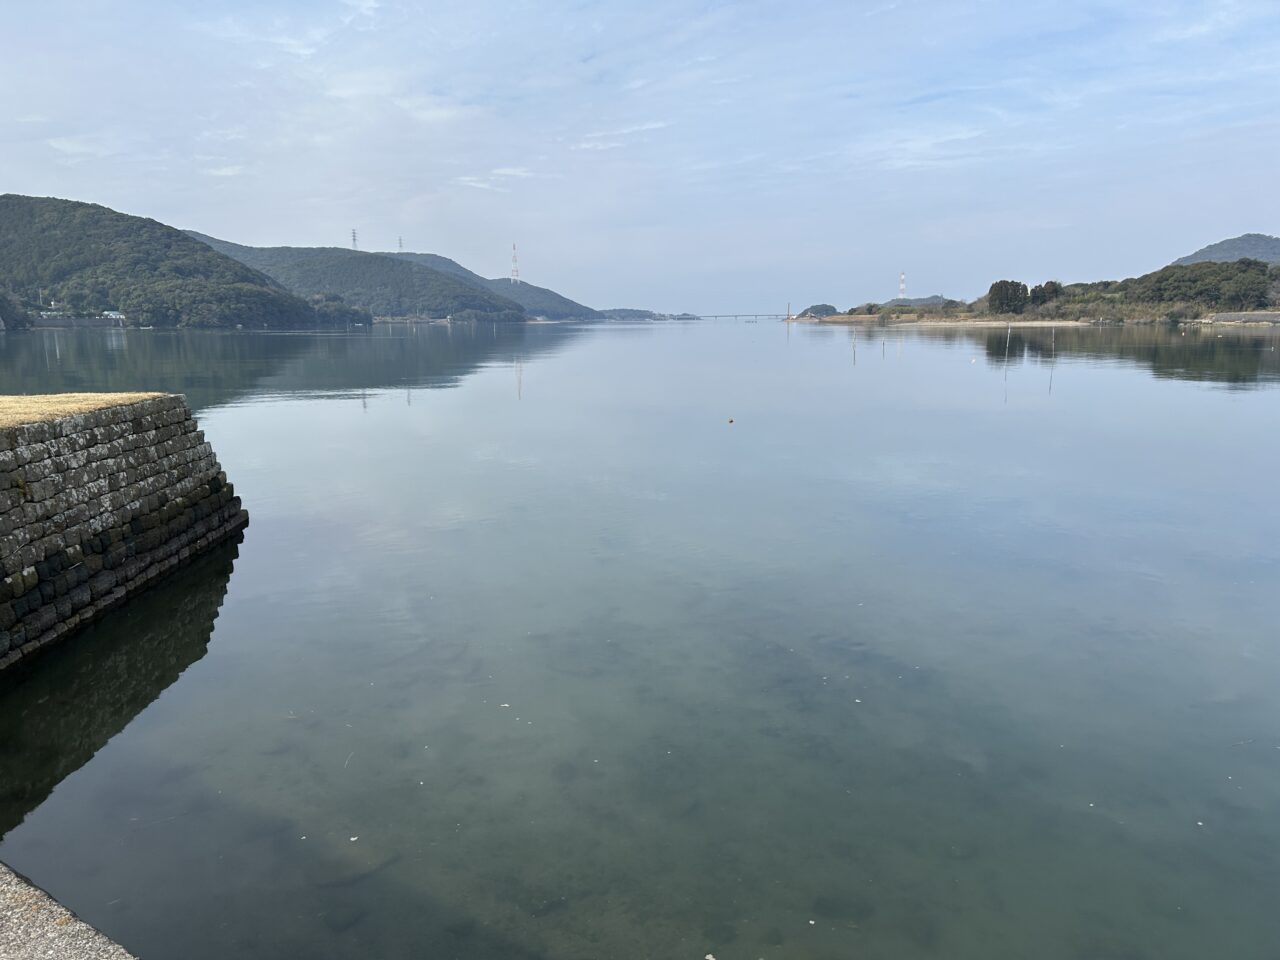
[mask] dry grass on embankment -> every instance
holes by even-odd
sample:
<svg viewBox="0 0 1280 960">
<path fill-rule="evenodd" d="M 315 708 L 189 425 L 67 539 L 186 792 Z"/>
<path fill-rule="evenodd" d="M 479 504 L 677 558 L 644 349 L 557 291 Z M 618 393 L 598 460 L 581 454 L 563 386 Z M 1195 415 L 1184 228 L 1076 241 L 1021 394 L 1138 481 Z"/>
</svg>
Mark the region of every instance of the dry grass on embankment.
<svg viewBox="0 0 1280 960">
<path fill-rule="evenodd" d="M 0 396 L 0 428 L 48 421 L 109 407 L 135 403 L 165 395 L 160 393 L 68 393 L 64 394 Z"/>
</svg>

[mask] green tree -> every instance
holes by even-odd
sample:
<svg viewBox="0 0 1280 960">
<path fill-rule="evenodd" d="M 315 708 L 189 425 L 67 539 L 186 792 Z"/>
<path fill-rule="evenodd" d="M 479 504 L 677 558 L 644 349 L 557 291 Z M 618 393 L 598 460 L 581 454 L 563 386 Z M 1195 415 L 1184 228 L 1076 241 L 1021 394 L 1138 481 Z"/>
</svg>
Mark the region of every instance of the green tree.
<svg viewBox="0 0 1280 960">
<path fill-rule="evenodd" d="M 1040 306 L 1053 301 L 1063 294 L 1063 285 L 1057 281 L 1051 280 L 1031 288 L 1029 295 L 1029 301 L 1032 306 Z"/>
<path fill-rule="evenodd" d="M 834 305 L 822 303 L 812 305 L 808 307 L 799 314 L 800 317 L 813 317 L 818 318 L 836 315 L 839 312 Z"/>
<path fill-rule="evenodd" d="M 16 329 L 26 327 L 29 323 L 29 313 L 17 297 L 6 291 L 0 289 L 0 329 Z"/>
<path fill-rule="evenodd" d="M 1243 310 L 1262 308 L 1268 305 L 1268 278 L 1265 273 L 1252 272 L 1239 274 L 1225 281 L 1221 289 L 1221 301 L 1223 306 Z"/>
<path fill-rule="evenodd" d="M 994 314 L 1020 314 L 1024 312 L 1029 299 L 1029 292 L 1025 283 L 1007 280 L 1003 280 L 992 283 L 988 295 L 988 310 Z"/>
<path fill-rule="evenodd" d="M 370 311 L 350 306 L 340 295 L 330 293 L 310 297 L 310 302 L 315 312 L 317 326 L 334 327 L 355 324 L 371 324 L 373 319 Z"/>
</svg>

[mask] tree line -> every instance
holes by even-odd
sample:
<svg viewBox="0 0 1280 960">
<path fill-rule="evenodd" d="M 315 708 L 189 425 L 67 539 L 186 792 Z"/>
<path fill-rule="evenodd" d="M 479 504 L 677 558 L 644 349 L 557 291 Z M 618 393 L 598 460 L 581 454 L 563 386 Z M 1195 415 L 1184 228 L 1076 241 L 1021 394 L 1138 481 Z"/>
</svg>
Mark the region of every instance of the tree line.
<svg viewBox="0 0 1280 960">
<path fill-rule="evenodd" d="M 1020 281 L 1000 280 L 991 284 L 986 297 L 973 306 L 994 315 L 1021 315 L 1030 312 L 1052 319 L 1091 317 L 1102 319 L 1194 319 L 1214 311 L 1249 311 L 1280 307 L 1280 268 L 1258 260 L 1244 259 L 1229 263 L 1205 262 L 1172 265 L 1142 276 L 1123 280 L 1064 285 L 1052 280 L 1030 288 Z"/>
<path fill-rule="evenodd" d="M 1249 258 L 1229 262 L 1200 262 L 1171 265 L 1139 277 L 1116 281 L 1068 284 L 1053 279 L 1031 286 L 1019 280 L 1001 279 L 991 284 L 986 295 L 972 302 L 933 297 L 907 301 L 870 302 L 849 308 L 847 315 L 891 317 L 905 315 L 922 315 L 942 319 L 972 317 L 976 315 L 1021 316 L 1038 319 L 1119 321 L 1132 320 L 1193 320 L 1214 312 L 1280 310 L 1280 266 Z M 839 312 L 832 304 L 816 304 L 801 312 L 800 316 L 828 317 Z"/>
</svg>

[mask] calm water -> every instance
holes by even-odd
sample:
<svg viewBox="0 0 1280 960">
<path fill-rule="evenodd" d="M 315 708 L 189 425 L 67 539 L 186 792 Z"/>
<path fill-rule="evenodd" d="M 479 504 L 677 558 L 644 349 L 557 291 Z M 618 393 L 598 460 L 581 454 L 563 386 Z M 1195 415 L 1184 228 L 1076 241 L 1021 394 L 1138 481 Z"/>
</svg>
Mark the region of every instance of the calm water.
<svg viewBox="0 0 1280 960">
<path fill-rule="evenodd" d="M 797 328 L 765 324 L 381 330 L 355 337 L 50 333 L 0 338 L 0 390 L 185 389 L 252 516 L 243 544 L 218 551 L 0 688 L 0 857 L 144 957 L 773 958 L 1275 958 L 1280 940 L 1280 521 L 1274 488 L 1280 472 L 1280 336 L 1184 336 L 1165 330 L 924 333 Z"/>
</svg>

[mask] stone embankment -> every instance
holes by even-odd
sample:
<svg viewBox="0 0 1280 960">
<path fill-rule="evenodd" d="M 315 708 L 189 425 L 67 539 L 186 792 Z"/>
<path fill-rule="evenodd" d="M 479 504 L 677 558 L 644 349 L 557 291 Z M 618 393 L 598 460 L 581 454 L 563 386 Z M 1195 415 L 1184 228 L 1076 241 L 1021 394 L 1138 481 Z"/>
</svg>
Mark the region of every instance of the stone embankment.
<svg viewBox="0 0 1280 960">
<path fill-rule="evenodd" d="M 1267 324 L 1280 325 L 1280 311 L 1249 311 L 1247 312 L 1228 312 L 1211 314 L 1201 322 L 1210 323 L 1222 323 L 1255 324 L 1260 325 Z"/>
<path fill-rule="evenodd" d="M 64 637 L 215 544 L 231 537 L 248 524 L 247 516 L 183 397 L 163 394 L 66 394 L 53 397 L 0 397 L 0 670 Z"/>
<path fill-rule="evenodd" d="M 77 917 L 27 880 L 0 864 L 0 956 L 8 960 L 133 960 L 132 955 Z"/>
</svg>

